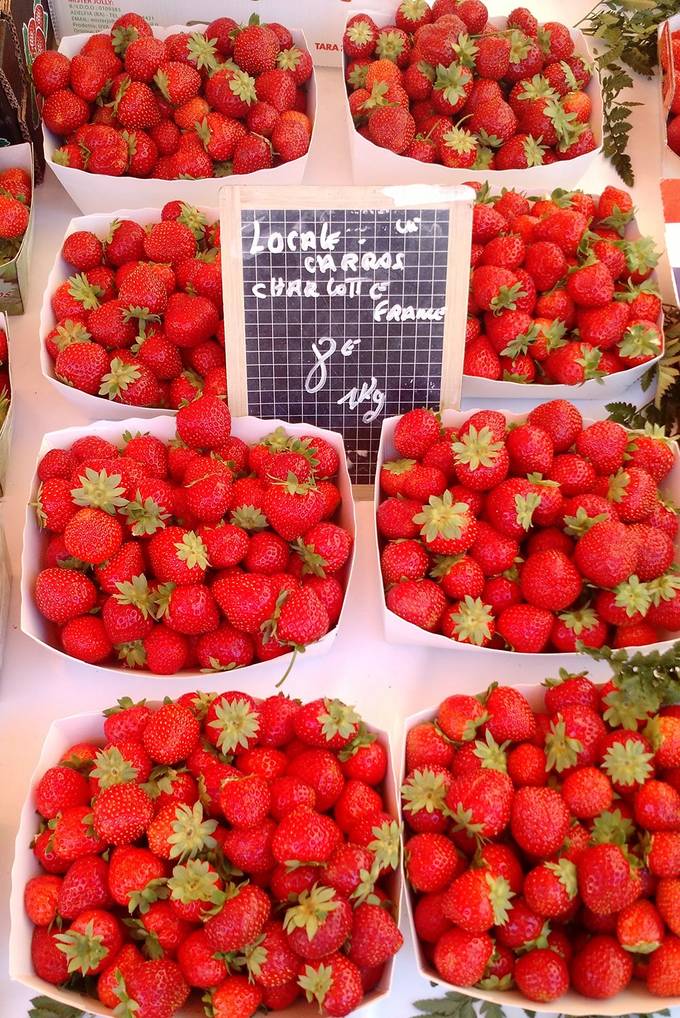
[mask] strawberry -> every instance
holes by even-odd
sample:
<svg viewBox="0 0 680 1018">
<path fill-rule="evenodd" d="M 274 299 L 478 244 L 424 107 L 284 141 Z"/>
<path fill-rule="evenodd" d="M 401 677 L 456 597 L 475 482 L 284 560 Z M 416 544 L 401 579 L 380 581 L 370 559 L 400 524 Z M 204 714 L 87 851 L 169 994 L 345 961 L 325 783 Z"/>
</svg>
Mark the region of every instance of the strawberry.
<svg viewBox="0 0 680 1018">
<path fill-rule="evenodd" d="M 434 964 L 440 976 L 445 980 L 459 986 L 471 986 L 480 980 L 493 953 L 493 942 L 489 934 L 473 934 L 455 928 L 443 934 L 436 944 L 434 954 Z"/>
<path fill-rule="evenodd" d="M 99 836 L 114 844 L 128 844 L 137 840 L 146 829 L 151 819 L 152 811 L 151 801 L 148 795 L 140 786 L 133 784 L 121 784 L 112 786 L 101 791 L 95 800 L 93 810 L 95 830 Z"/>
<path fill-rule="evenodd" d="M 135 967 L 125 980 L 125 994 L 129 1000 L 137 1005 L 136 1011 L 142 1014 L 172 1014 L 183 1006 L 189 994 L 189 987 L 185 981 L 178 965 L 170 959 L 162 958 L 158 960 L 145 961 L 140 965 Z"/>
<path fill-rule="evenodd" d="M 513 976 L 521 992 L 530 1000 L 541 1002 L 549 1002 L 563 995 L 569 987 L 569 972 L 566 962 L 554 951 L 543 947 L 529 951 L 517 960 L 513 970 Z"/>
<path fill-rule="evenodd" d="M 613 937 L 606 935 L 596 935 L 575 953 L 572 959 L 570 969 L 572 984 L 577 991 L 589 997 L 604 999 L 615 995 L 625 989 L 632 977 L 633 963 L 629 953 L 622 949 Z"/>
<path fill-rule="evenodd" d="M 308 1002 L 316 1001 L 328 1015 L 341 1017 L 349 1013 L 359 1005 L 364 995 L 359 969 L 347 958 L 343 955 L 335 953 L 319 961 L 306 965 L 298 981 L 306 995 Z"/>
</svg>

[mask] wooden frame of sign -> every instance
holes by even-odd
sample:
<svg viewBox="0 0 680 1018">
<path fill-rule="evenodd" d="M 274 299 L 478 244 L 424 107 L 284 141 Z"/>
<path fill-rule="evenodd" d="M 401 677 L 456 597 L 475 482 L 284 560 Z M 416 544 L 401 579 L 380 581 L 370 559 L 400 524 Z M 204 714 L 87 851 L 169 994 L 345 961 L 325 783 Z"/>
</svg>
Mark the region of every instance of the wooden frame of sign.
<svg viewBox="0 0 680 1018">
<path fill-rule="evenodd" d="M 249 409 L 249 381 L 247 357 L 246 282 L 244 275 L 244 211 L 251 212 L 250 228 L 257 218 L 256 212 L 268 213 L 270 226 L 272 214 L 280 213 L 285 221 L 285 214 L 300 209 L 304 227 L 311 229 L 309 222 L 304 222 L 304 212 L 318 210 L 325 212 L 344 210 L 344 218 L 373 210 L 383 214 L 402 210 L 423 211 L 422 221 L 433 215 L 433 210 L 448 210 L 448 218 L 438 221 L 448 224 L 448 241 L 436 224 L 429 225 L 431 244 L 427 250 L 429 255 L 439 243 L 440 248 L 438 265 L 426 266 L 421 271 L 420 248 L 417 248 L 416 280 L 409 280 L 416 287 L 429 279 L 432 288 L 436 268 L 445 273 L 445 306 L 428 310 L 441 312 L 440 317 L 432 320 L 440 322 L 441 342 L 441 369 L 438 373 L 436 388 L 432 376 L 428 380 L 437 398 L 433 401 L 416 397 L 414 405 L 434 405 L 439 409 L 460 408 L 469 279 L 469 255 L 474 194 L 469 188 L 409 185 L 396 187 L 224 187 L 220 193 L 220 213 L 225 341 L 229 405 L 234 416 L 242 416 L 255 411 Z M 364 385 L 361 391 L 356 388 L 344 395 L 344 401 L 353 409 L 365 399 L 370 405 L 371 390 Z M 275 314 L 271 311 L 268 324 L 270 335 L 268 342 L 272 350 L 279 341 L 278 336 L 274 339 L 274 324 L 282 330 L 286 312 Z M 311 425 L 318 424 L 314 417 L 314 400 L 305 394 L 300 397 L 300 404 L 305 404 L 303 418 Z M 421 378 L 422 366 L 417 360 L 411 366 L 412 378 L 407 379 L 407 385 Z M 274 391 L 272 411 L 260 415 L 286 418 L 276 407 L 275 377 L 271 384 Z M 386 240 L 382 235 L 380 253 L 387 257 L 394 234 Z M 337 349 L 336 342 L 325 337 L 319 341 L 333 343 L 333 349 L 327 356 Z M 366 319 L 361 317 L 357 329 L 365 331 Z M 414 351 L 418 344 L 414 324 L 412 344 Z M 302 295 L 297 294 L 293 299 L 303 308 Z M 298 274 L 302 274 L 303 258 L 299 256 Z M 324 355 L 314 348 L 317 358 L 323 363 Z M 372 393 L 373 402 L 377 404 L 379 389 Z M 333 428 L 333 424 L 319 422 L 319 426 Z M 387 348 L 383 359 L 389 368 Z M 249 297 L 255 292 L 251 279 Z M 260 391 L 262 382 L 258 375 L 256 382 Z M 385 218 L 375 217 L 383 226 Z M 305 309 L 314 307 L 311 302 L 304 305 Z M 259 332 L 257 355 L 259 371 Z M 355 240 L 355 244 L 364 244 L 364 240 Z M 285 343 L 291 339 L 286 331 Z M 376 225 L 373 240 L 378 237 Z M 296 255 L 290 257 L 291 262 L 298 259 Z M 396 412 L 388 407 L 386 414 Z M 428 352 L 427 369 L 431 365 Z M 400 353 L 398 369 L 402 369 Z M 364 416 L 364 432 L 368 424 Z M 299 310 L 300 323 L 304 312 Z M 269 262 L 271 272 L 271 256 L 267 254 Z M 303 334 L 297 333 L 301 343 Z M 436 362 L 440 358 L 437 347 Z"/>
</svg>

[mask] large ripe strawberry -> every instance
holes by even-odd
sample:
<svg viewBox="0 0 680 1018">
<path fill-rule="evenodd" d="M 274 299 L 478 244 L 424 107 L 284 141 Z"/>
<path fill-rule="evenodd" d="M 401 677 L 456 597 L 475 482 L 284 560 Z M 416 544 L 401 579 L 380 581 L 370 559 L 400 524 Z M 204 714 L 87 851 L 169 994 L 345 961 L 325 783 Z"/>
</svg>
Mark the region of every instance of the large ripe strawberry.
<svg viewBox="0 0 680 1018">
<path fill-rule="evenodd" d="M 549 788 L 524 787 L 516 792 L 512 804 L 512 814 L 510 822 L 513 838 L 524 851 L 536 857 L 546 858 L 554 854 L 561 845 L 569 827 L 569 813 L 558 792 Z"/>
<path fill-rule="evenodd" d="M 472 986 L 482 978 L 493 953 L 493 942 L 489 934 L 473 934 L 455 928 L 443 934 L 436 944 L 434 954 L 434 964 L 440 976 L 446 981 L 459 986 Z"/>
</svg>

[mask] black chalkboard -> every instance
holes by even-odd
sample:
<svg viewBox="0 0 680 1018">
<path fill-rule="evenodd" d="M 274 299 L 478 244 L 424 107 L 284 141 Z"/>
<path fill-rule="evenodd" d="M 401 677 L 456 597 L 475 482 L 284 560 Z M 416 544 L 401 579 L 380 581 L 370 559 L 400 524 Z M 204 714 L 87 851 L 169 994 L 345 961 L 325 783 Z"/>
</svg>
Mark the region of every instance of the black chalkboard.
<svg viewBox="0 0 680 1018">
<path fill-rule="evenodd" d="M 373 482 L 382 419 L 417 406 L 441 406 L 447 318 L 447 299 L 450 295 L 451 208 L 446 206 L 420 208 L 415 206 L 394 208 L 240 207 L 240 245 L 243 327 L 242 369 L 245 373 L 247 412 L 255 416 L 305 422 L 340 432 L 344 438 L 352 480 L 358 485 Z M 227 377 L 239 368 L 229 360 L 230 337 L 227 333 Z M 467 274 L 469 239 L 461 238 Z"/>
</svg>

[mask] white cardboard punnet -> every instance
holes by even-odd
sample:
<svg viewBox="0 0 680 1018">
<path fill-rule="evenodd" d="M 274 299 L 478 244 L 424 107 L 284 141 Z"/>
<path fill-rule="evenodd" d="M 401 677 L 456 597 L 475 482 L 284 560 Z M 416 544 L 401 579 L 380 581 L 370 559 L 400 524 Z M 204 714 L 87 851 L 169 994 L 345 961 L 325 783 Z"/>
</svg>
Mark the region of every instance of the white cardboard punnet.
<svg viewBox="0 0 680 1018">
<path fill-rule="evenodd" d="M 282 427 L 292 436 L 318 435 L 330 443 L 339 454 L 340 466 L 337 483 L 342 499 L 337 521 L 353 536 L 351 556 L 345 570 L 345 592 L 350 584 L 355 558 L 356 518 L 342 436 L 337 433 L 303 424 L 291 424 L 278 420 L 261 420 L 251 416 L 232 419 L 232 434 L 249 443 L 255 443 L 278 427 Z M 20 625 L 24 633 L 69 663 L 74 659 L 58 647 L 54 635 L 54 627 L 41 616 L 36 607 L 33 594 L 35 577 L 42 567 L 45 537 L 37 524 L 34 507 L 29 503 L 26 507 L 21 567 L 21 598 Z M 130 418 L 123 422 L 98 421 L 86 426 L 74 427 L 48 433 L 44 437 L 38 453 L 37 462 L 51 449 L 69 449 L 77 439 L 90 435 L 96 435 L 119 445 L 124 432 L 147 432 L 165 441 L 176 437 L 175 420 L 167 415 L 153 418 Z M 158 676 L 147 670 L 139 669 L 130 670 L 111 663 L 88 666 L 120 675 L 122 682 L 133 686 L 137 675 L 162 681 L 193 678 L 204 684 L 205 676 L 198 670 L 185 670 L 173 676 Z M 306 659 L 329 652 L 342 623 L 347 597 L 334 628 L 320 640 L 308 646 L 303 654 Z M 238 674 L 240 683 L 245 683 L 254 670 L 270 662 L 257 662 L 228 674 Z M 279 657 L 282 676 L 291 660 L 289 654 Z M 35 476 L 31 490 L 31 500 L 35 499 L 38 483 Z"/>
<path fill-rule="evenodd" d="M 104 744 L 102 714 L 84 713 L 55 720 L 48 731 L 22 807 L 15 844 L 15 852 L 11 875 L 9 958 L 9 976 L 31 990 L 64 1004 L 104 1018 L 113 1018 L 113 1012 L 94 998 L 86 998 L 79 993 L 50 985 L 36 976 L 31 961 L 32 924 L 24 911 L 23 894 L 26 882 L 42 871 L 30 847 L 39 825 L 33 802 L 33 791 L 39 779 L 48 768 L 56 764 L 66 750 L 81 740 Z M 383 790 L 387 810 L 396 818 L 399 810 L 399 798 L 395 775 L 395 761 L 388 733 L 367 723 L 367 730 L 376 734 L 388 751 L 389 762 Z M 379 984 L 351 1014 L 368 1018 L 377 1002 L 388 996 L 392 985 L 394 958 L 386 966 Z M 319 1011 L 301 1000 L 281 1013 L 288 1018 L 312 1018 Z M 400 867 L 390 879 L 389 891 L 397 910 L 396 921 L 401 903 L 402 876 Z M 194 993 L 194 1001 L 177 1012 L 176 1018 L 204 1016 L 204 1011 Z M 161 703 L 151 701 L 149 706 L 156 707 Z"/>
<path fill-rule="evenodd" d="M 9 407 L 4 420 L 0 427 L 0 498 L 3 494 L 9 459 L 14 420 L 14 399 L 12 394 Z M 4 330 L 8 340 L 8 360 L 6 368 L 10 381 L 10 390 L 12 387 L 12 352 L 9 347 L 10 340 L 7 315 L 0 311 L 0 329 Z M 2 627 L 0 622 L 0 632 Z"/>
<path fill-rule="evenodd" d="M 676 154 L 668 145 L 667 138 L 667 114 L 664 102 L 663 78 L 660 73 L 658 81 L 658 95 L 659 99 L 658 114 L 658 120 L 661 137 L 662 167 L 662 178 L 680 178 L 680 155 Z M 658 26 L 658 41 L 659 57 L 661 57 L 663 33 L 666 26 L 671 33 L 680 30 L 680 12 Z M 676 71 L 676 77 L 680 77 L 680 67 Z"/>
<path fill-rule="evenodd" d="M 149 178 L 100 175 L 60 165 L 53 160 L 54 151 L 61 146 L 61 141 L 43 125 L 44 149 L 47 163 L 76 204 L 83 213 L 96 213 L 124 208 L 145 207 L 161 207 L 169 200 L 180 200 L 193 205 L 218 206 L 218 193 L 221 187 L 236 185 L 296 185 L 302 182 L 307 162 L 308 154 L 272 169 L 263 169 L 250 174 L 238 174 L 216 178 L 164 180 Z M 64 36 L 59 45 L 59 51 L 71 58 L 78 53 L 87 39 L 87 34 Z M 313 125 L 316 118 L 316 83 L 314 73 L 307 86 L 308 102 L 308 114 Z M 153 34 L 162 39 L 186 29 L 187 25 L 175 25 L 165 28 L 156 28 Z M 295 44 L 301 48 L 308 49 L 304 33 L 296 29 L 292 31 Z M 190 26 L 195 30 L 205 28 L 205 23 Z M 313 132 L 310 147 L 315 142 Z"/>
<path fill-rule="evenodd" d="M 551 399 L 596 400 L 605 404 L 626 392 L 663 357 L 663 350 L 658 355 L 641 365 L 607 375 L 600 379 L 589 379 L 582 384 L 574 386 L 542 383 L 522 383 L 489 379 L 463 374 L 462 398 L 493 399 L 498 400 L 501 406 L 514 399 L 529 400 L 537 404 Z M 628 240 L 636 240 L 642 235 L 634 217 L 626 226 L 624 237 Z M 663 336 L 664 316 L 661 312 L 657 324 Z M 659 287 L 658 275 L 655 270 L 650 277 L 650 281 Z M 649 392 L 648 399 L 654 394 Z"/>
<path fill-rule="evenodd" d="M 428 164 L 399 155 L 372 143 L 355 129 L 347 97 L 344 104 L 346 125 L 349 134 L 353 179 L 354 184 L 404 184 L 416 182 L 427 184 L 453 184 L 471 181 L 488 182 L 492 190 L 513 186 L 532 191 L 550 191 L 558 187 L 566 188 L 577 184 L 596 161 L 602 159 L 603 117 L 602 94 L 597 70 L 595 68 L 586 90 L 592 104 L 591 127 L 598 146 L 593 151 L 572 159 L 522 170 L 478 170 L 449 168 L 441 164 Z M 575 54 L 583 57 L 590 65 L 594 64 L 591 51 L 583 33 L 577 29 L 569 29 L 575 44 Z M 504 27 L 506 18 L 489 18 L 491 24 Z"/>
<path fill-rule="evenodd" d="M 73 233 L 81 231 L 91 231 L 101 239 L 105 237 L 114 219 L 129 219 L 143 226 L 160 221 L 161 215 L 159 208 L 123 208 L 111 213 L 99 213 L 73 218 L 68 224 L 49 274 L 42 301 L 39 326 L 40 350 L 40 362 L 43 375 L 63 397 L 77 405 L 82 412 L 94 419 L 105 418 L 113 420 L 123 420 L 133 414 L 139 417 L 155 417 L 161 415 L 176 415 L 176 410 L 168 408 L 141 407 L 115 402 L 105 397 L 92 395 L 60 381 L 54 373 L 54 364 L 46 347 L 46 338 L 57 323 L 51 304 L 51 297 L 56 290 L 75 270 L 66 262 L 61 253 L 64 241 Z M 220 219 L 217 208 L 197 206 L 211 224 Z"/>
<path fill-rule="evenodd" d="M 408 644 L 456 654 L 461 651 L 478 654 L 495 655 L 499 665 L 510 656 L 514 659 L 535 661 L 538 656 L 546 661 L 546 668 L 555 669 L 561 666 L 577 670 L 583 667 L 583 655 L 575 653 L 544 652 L 540 655 L 515 652 L 488 647 L 481 647 L 466 643 L 460 643 L 443 635 L 427 631 L 403 619 L 387 608 L 382 580 L 380 564 L 380 538 L 377 531 L 376 518 L 377 509 L 382 499 L 379 483 L 380 470 L 384 462 L 397 456 L 394 444 L 394 431 L 400 416 L 394 416 L 383 421 L 376 471 L 376 480 L 374 498 L 374 575 L 383 612 L 385 638 L 391 643 Z M 680 451 L 673 442 L 674 467 L 660 486 L 660 490 L 675 501 L 680 501 Z M 460 427 L 476 410 L 463 411 L 444 410 L 441 414 L 442 426 Z M 648 651 L 670 649 L 680 636 L 668 634 L 668 638 L 640 649 Z M 528 415 L 501 410 L 509 423 L 523 423 Z M 680 545 L 676 544 L 676 561 L 680 561 Z M 584 426 L 595 422 L 584 418 Z M 514 684 L 509 676 L 506 683 Z"/>
<path fill-rule="evenodd" d="M 652 995 L 641 982 L 635 980 L 621 993 L 607 1000 L 596 1000 L 587 998 L 572 990 L 549 1004 L 540 1003 L 540 1014 L 579 1016 L 613 1016 L 649 1013 L 680 1006 L 680 997 L 665 998 Z M 415 929 L 414 916 L 414 896 L 404 875 L 406 908 L 418 970 L 423 978 L 443 988 L 451 988 L 451 984 L 442 979 L 423 951 Z M 516 989 L 504 991 L 483 990 L 477 987 L 456 987 L 456 991 L 475 1000 L 486 1000 L 503 1008 L 533 1009 L 537 1006 Z M 432 721 L 437 716 L 438 707 L 430 707 L 406 718 L 402 736 L 400 765 L 397 769 L 400 789 L 405 780 L 406 737 L 411 728 L 420 723 Z M 517 685 L 517 689 L 525 695 L 534 710 L 542 708 L 544 691 L 541 686 Z M 480 691 L 469 684 L 465 688 L 474 694 Z M 403 813 L 400 800 L 400 817 L 403 823 Z M 451 693 L 458 691 L 452 683 Z M 408 829 L 405 833 L 405 841 L 408 837 Z"/>
<path fill-rule="evenodd" d="M 31 182 L 31 204 L 28 225 L 19 249 L 15 257 L 0 267 L 0 309 L 11 315 L 23 315 L 27 303 L 30 277 L 30 264 L 33 240 L 35 188 L 34 175 L 33 146 L 28 142 L 0 147 L 0 171 L 12 168 L 21 168 L 29 174 Z"/>
</svg>

